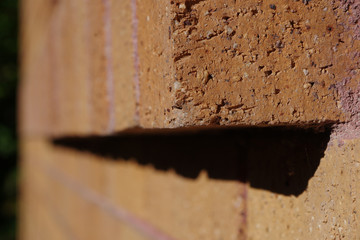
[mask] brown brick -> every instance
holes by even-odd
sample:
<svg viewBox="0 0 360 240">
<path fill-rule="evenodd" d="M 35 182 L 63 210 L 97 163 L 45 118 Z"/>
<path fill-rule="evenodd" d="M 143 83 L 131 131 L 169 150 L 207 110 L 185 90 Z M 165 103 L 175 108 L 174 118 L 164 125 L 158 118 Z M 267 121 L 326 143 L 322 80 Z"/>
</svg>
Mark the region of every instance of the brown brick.
<svg viewBox="0 0 360 240">
<path fill-rule="evenodd" d="M 64 228 L 64 224 L 68 225 L 69 229 L 50 229 L 37 239 L 45 239 L 58 231 L 64 234 L 70 234 L 81 239 L 113 239 L 113 235 L 128 237 L 127 239 L 137 239 L 136 235 L 144 236 L 153 239 L 217 239 L 221 237 L 227 239 L 241 239 L 245 236 L 239 230 L 243 228 L 242 212 L 245 206 L 242 194 L 245 188 L 243 183 L 236 181 L 228 181 L 212 179 L 208 177 L 206 172 L 201 173 L 196 179 L 185 178 L 170 170 L 162 172 L 150 166 L 142 166 L 137 163 L 138 159 L 110 159 L 52 145 L 43 140 L 27 139 L 23 144 L 23 177 L 22 186 L 25 191 L 22 202 L 24 207 L 21 213 L 23 221 L 21 227 L 23 239 L 28 239 L 37 234 L 41 234 L 41 227 L 46 219 L 38 215 L 38 210 L 50 215 L 55 228 Z M 119 217 L 116 213 L 124 210 L 134 217 Z M 140 221 L 145 224 L 148 228 L 141 227 Z M 123 233 L 123 228 L 129 228 L 128 232 Z M 29 217 L 35 215 L 36 222 Z M 106 203 L 111 202 L 111 209 Z"/>
<path fill-rule="evenodd" d="M 126 239 L 322 239 L 358 239 L 360 230 L 357 222 L 359 187 L 359 107 L 360 88 L 358 84 L 359 54 L 359 4 L 354 1 L 291 1 L 275 0 L 268 4 L 262 1 L 188 0 L 160 1 L 72 0 L 24 0 L 23 4 L 21 116 L 22 152 L 22 180 L 21 239 L 111 239 L 115 236 Z M 165 138 L 157 143 L 159 135 L 153 134 L 146 143 L 143 135 L 132 135 L 119 143 L 110 138 L 108 142 L 96 142 L 85 151 L 78 146 L 70 149 L 48 140 L 48 135 L 53 136 L 101 134 L 106 135 L 134 127 L 155 128 L 173 128 L 210 125 L 243 126 L 295 125 L 302 127 L 342 122 L 349 123 L 336 125 L 327 148 L 328 135 L 318 146 L 312 135 L 277 137 L 283 133 L 276 128 L 270 138 L 263 130 L 251 128 L 244 138 L 233 137 L 218 139 L 216 135 L 198 139 L 196 133 L 188 138 L 177 136 L 175 142 Z M 115 157 L 108 152 L 95 153 L 100 146 L 122 154 Z M 317 162 L 311 161 L 315 148 Z M 171 167 L 181 160 L 181 166 Z"/>
<path fill-rule="evenodd" d="M 118 158 L 110 153 L 119 151 L 100 143 L 99 147 L 109 149 L 108 156 L 103 156 L 96 152 L 96 146 L 89 149 L 74 148 L 70 149 L 58 144 L 54 145 L 40 139 L 27 139 L 22 143 L 23 163 L 22 186 L 23 190 L 22 233 L 27 237 L 43 234 L 44 238 L 58 231 L 62 234 L 73 234 L 80 238 L 98 239 L 102 236 L 110 239 L 115 234 L 123 234 L 123 228 L 128 229 L 131 234 L 148 236 L 149 232 L 127 217 L 119 217 L 115 212 L 124 210 L 157 230 L 153 236 L 166 236 L 170 239 L 245 239 L 334 238 L 355 239 L 359 237 L 359 225 L 356 219 L 360 207 L 357 201 L 359 194 L 359 179 L 360 163 L 357 157 L 360 145 L 358 140 L 348 140 L 343 143 L 331 141 L 325 152 L 326 142 L 322 138 L 319 145 L 316 135 L 284 135 L 280 137 L 274 133 L 271 138 L 266 133 L 255 138 L 249 135 L 245 144 L 239 137 L 230 137 L 212 144 L 207 141 L 197 142 L 197 150 L 190 154 L 192 144 L 185 145 L 181 148 L 171 147 L 174 142 L 184 140 L 173 137 L 167 142 L 140 138 L 130 138 L 125 142 L 110 140 L 116 146 L 121 146 Z M 159 153 L 154 145 L 145 145 L 149 142 L 158 145 L 162 142 L 163 153 Z M 181 167 L 175 167 L 179 164 L 189 170 L 193 168 L 194 174 L 185 174 Z M 54 229 L 50 228 L 45 232 L 41 231 L 43 224 L 53 224 Z M 47 221 L 41 214 L 50 214 L 51 222 Z M 181 156 L 170 158 L 173 149 L 179 149 L 173 153 Z M 249 162 L 244 165 L 240 161 L 245 157 Z M 241 178 L 241 172 L 245 172 L 247 181 Z M 136 141 L 139 144 L 131 149 L 132 142 Z M 188 136 L 195 142 L 200 138 Z M 208 138 L 216 142 L 211 134 Z"/>
<path fill-rule="evenodd" d="M 240 126 L 247 125 L 309 125 L 348 121 L 351 115 L 343 106 L 341 97 L 338 93 L 339 86 L 345 82 L 353 90 L 357 85 L 356 74 L 359 43 L 356 32 L 356 5 L 345 6 L 343 2 L 315 1 L 297 1 L 289 3 L 285 1 L 277 0 L 269 4 L 259 1 L 155 1 L 76 1 L 45 1 L 37 0 L 30 4 L 24 1 L 23 68 L 23 115 L 28 129 L 56 134 L 106 134 L 137 126 L 148 128 L 170 128 L 186 126 L 211 125 Z"/>
<path fill-rule="evenodd" d="M 30 140 L 22 143 L 22 151 L 24 155 L 22 163 L 22 186 L 20 224 L 20 239 L 88 239 L 92 240 L 103 239 L 113 239 L 115 235 L 120 238 L 138 240 L 151 239 L 146 234 L 122 219 L 118 218 L 107 209 L 93 201 L 89 201 L 85 196 L 75 190 L 77 186 L 72 184 L 76 182 L 70 182 L 66 176 L 73 178 L 74 170 L 79 171 L 80 162 L 75 159 L 75 155 L 67 154 L 54 154 L 58 151 L 51 151 L 51 147 L 43 141 L 27 139 Z M 62 166 L 69 169 L 73 168 L 73 171 L 63 172 L 59 169 L 55 169 L 55 161 L 64 160 Z M 85 164 L 83 169 L 95 170 L 89 158 Z M 99 194 L 101 198 L 107 197 L 108 192 L 104 193 L 104 187 Z M 92 177 L 98 179 L 102 177 L 100 172 Z M 80 177 L 86 175 L 86 171 L 80 171 Z M 90 187 L 90 191 L 97 192 L 92 186 L 83 186 Z M 107 180 L 104 184 L 108 184 Z"/>
<path fill-rule="evenodd" d="M 20 112 L 23 132 L 31 134 L 88 134 L 92 133 L 104 134 L 133 126 L 135 122 L 135 104 L 133 88 L 133 50 L 130 1 L 45 1 L 40 0 L 36 1 L 24 1 L 23 8 L 23 39 L 22 43 L 23 57 L 23 66 L 21 96 L 22 108 Z"/>
<path fill-rule="evenodd" d="M 178 1 L 164 6 L 167 18 L 160 21 L 168 21 L 170 45 L 162 43 L 167 25 L 159 25 L 159 38 L 145 45 L 143 49 L 150 49 L 146 55 L 159 59 L 170 50 L 165 62 L 170 63 L 165 72 L 172 74 L 168 78 L 159 65 L 153 66 L 145 60 L 141 61 L 141 76 L 145 75 L 158 74 L 152 83 L 152 77 L 141 78 L 141 93 L 144 95 L 140 104 L 142 117 L 139 125 L 147 127 L 173 127 L 216 124 L 223 125 L 307 125 L 315 123 L 336 122 L 346 120 L 349 115 L 341 110 L 339 103 L 340 99 L 335 86 L 350 75 L 351 67 L 355 62 L 350 58 L 351 52 L 355 52 L 359 43 L 353 39 L 352 32 L 346 28 L 346 15 L 341 8 L 336 10 L 334 4 L 328 1 L 319 1 L 306 3 L 299 1 L 290 3 L 283 1 L 272 1 L 273 7 L 261 1 Z M 145 16 L 139 15 L 140 26 L 151 23 L 145 21 Z M 150 10 L 141 12 L 153 19 Z M 141 31 L 145 36 L 150 34 Z"/>
<path fill-rule="evenodd" d="M 357 220 L 356 221 L 360 206 L 357 202 L 359 195 L 360 186 L 359 182 L 360 164 L 358 157 L 360 149 L 359 140 L 352 140 L 347 142 L 342 146 L 338 146 L 335 141 L 327 149 L 313 178 L 310 179 L 307 189 L 300 196 L 287 196 L 276 194 L 260 189 L 250 188 L 248 202 L 248 231 L 249 239 L 334 239 L 338 238 L 347 239 L 356 239 L 360 237 L 360 226 Z"/>
</svg>

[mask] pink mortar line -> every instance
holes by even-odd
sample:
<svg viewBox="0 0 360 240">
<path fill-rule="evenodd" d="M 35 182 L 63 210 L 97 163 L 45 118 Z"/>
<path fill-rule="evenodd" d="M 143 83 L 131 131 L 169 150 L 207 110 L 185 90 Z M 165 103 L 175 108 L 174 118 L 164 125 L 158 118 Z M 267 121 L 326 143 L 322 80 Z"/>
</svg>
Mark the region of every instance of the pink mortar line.
<svg viewBox="0 0 360 240">
<path fill-rule="evenodd" d="M 139 118 L 140 118 L 139 114 L 140 94 L 140 88 L 139 71 L 140 65 L 139 61 L 138 42 L 138 26 L 137 9 L 137 5 L 136 0 L 131 0 L 132 18 L 132 30 L 133 28 L 132 37 L 133 47 L 134 67 L 135 71 L 133 80 L 134 84 L 135 98 L 135 110 L 134 119 L 136 123 L 139 123 Z"/>
<path fill-rule="evenodd" d="M 90 69 L 88 68 L 87 67 L 86 76 L 86 86 L 85 84 L 87 96 L 86 106 L 89 119 L 88 124 L 89 124 L 87 130 L 86 128 L 87 133 L 94 125 L 94 112 L 92 106 L 92 94 L 94 90 L 93 89 L 93 83 L 91 77 Z M 86 6 L 85 14 L 86 18 L 85 25 L 85 32 L 84 43 L 86 47 L 87 59 L 88 59 L 87 66 L 90 66 L 90 62 L 89 59 L 91 59 L 91 51 L 89 39 L 91 38 L 90 30 L 89 13 L 89 7 L 88 9 L 89 4 L 89 0 L 84 0 L 84 6 Z"/>
<path fill-rule="evenodd" d="M 62 117 L 61 94 L 62 81 L 59 77 L 59 72 L 58 70 L 59 66 L 58 61 L 59 57 L 57 52 L 58 46 L 57 46 L 59 42 L 56 35 L 61 28 L 62 30 L 62 20 L 64 9 L 63 7 L 57 14 L 53 14 L 51 18 L 51 22 L 49 30 L 49 35 L 50 33 L 49 39 L 50 43 L 48 55 L 49 53 L 49 60 L 51 64 L 50 69 L 51 84 L 52 92 L 51 90 L 53 104 L 53 108 L 51 110 L 51 123 L 50 123 L 52 127 L 51 134 L 54 135 L 58 134 L 59 130 L 64 130 L 60 123 L 63 121 L 58 120 Z"/>
<path fill-rule="evenodd" d="M 94 191 L 86 187 L 78 182 L 67 176 L 61 171 L 47 164 L 42 164 L 46 174 L 61 184 L 74 192 L 78 194 L 85 200 L 99 207 L 103 210 L 111 215 L 115 218 L 128 224 L 140 232 L 144 235 L 152 239 L 157 240 L 176 240 L 159 230 L 149 223 L 137 217 L 118 205 L 113 204 L 110 200 L 98 194 Z"/>
<path fill-rule="evenodd" d="M 104 51 L 107 63 L 106 66 L 106 71 L 107 77 L 106 81 L 107 85 L 107 95 L 109 104 L 108 107 L 109 120 L 108 121 L 107 132 L 110 133 L 114 131 L 115 127 L 115 113 L 114 90 L 114 77 L 112 67 L 113 69 L 112 50 L 112 44 L 111 21 L 111 12 L 110 14 L 111 9 L 109 8 L 111 8 L 109 0 L 103 0 L 104 8 L 104 28 L 105 42 L 105 46 Z"/>
<path fill-rule="evenodd" d="M 51 73 L 50 74 L 50 95 L 51 93 L 50 99 L 49 99 L 53 106 L 50 110 L 50 122 L 49 124 L 53 127 L 46 126 L 48 132 L 50 129 L 50 134 L 53 135 L 57 134 L 56 130 L 53 129 L 59 129 L 58 122 L 59 124 L 60 107 L 60 103 L 61 103 L 60 99 L 59 88 L 59 80 L 57 68 L 58 64 L 56 64 L 57 58 L 55 50 L 56 47 L 53 45 L 57 42 L 53 39 L 56 37 L 54 33 L 55 32 L 54 30 L 58 28 L 54 27 L 55 24 L 53 19 L 52 18 L 52 23 L 50 24 L 50 28 L 49 33 L 50 37 L 48 48 L 49 46 L 49 51 L 47 52 L 51 66 L 50 69 Z"/>
</svg>

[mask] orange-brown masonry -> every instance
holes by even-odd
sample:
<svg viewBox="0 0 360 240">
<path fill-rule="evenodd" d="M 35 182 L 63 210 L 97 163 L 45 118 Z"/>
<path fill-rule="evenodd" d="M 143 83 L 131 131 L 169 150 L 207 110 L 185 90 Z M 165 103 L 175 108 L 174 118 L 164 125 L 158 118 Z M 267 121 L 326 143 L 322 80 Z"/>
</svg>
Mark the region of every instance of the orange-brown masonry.
<svg viewBox="0 0 360 240">
<path fill-rule="evenodd" d="M 349 76 L 351 71 L 357 71 L 359 42 L 357 22 L 358 16 L 356 3 L 341 1 L 303 1 L 275 0 L 270 2 L 257 0 L 237 1 L 187 1 L 181 0 L 121 1 L 109 0 L 99 1 L 83 0 L 74 2 L 67 0 L 60 1 L 35 0 L 24 1 L 23 50 L 23 105 L 37 106 L 35 110 L 21 112 L 26 120 L 23 127 L 25 131 L 56 134 L 106 134 L 138 126 L 148 128 L 168 128 L 204 125 L 244 126 L 249 125 L 308 125 L 347 121 L 351 117 L 344 109 L 337 87 Z M 357 81 L 354 76 L 346 85 L 351 89 L 356 87 Z"/>
<path fill-rule="evenodd" d="M 359 239 L 360 185 L 360 97 L 359 77 L 360 3 L 356 0 L 142 0 L 22 0 L 22 78 L 20 94 L 21 180 L 20 240 L 67 239 L 105 240 L 120 239 L 139 240 L 152 239 L 205 240 L 280 239 Z M 304 128 L 314 125 L 319 127 L 329 123 L 336 123 L 334 132 L 324 128 L 322 132 Z M 156 131 L 152 130 L 124 131 L 136 127 L 177 129 Z M 218 125 L 248 127 L 244 128 L 205 130 Z M 258 128 L 278 125 L 297 126 L 296 130 L 285 128 Z"/>
</svg>

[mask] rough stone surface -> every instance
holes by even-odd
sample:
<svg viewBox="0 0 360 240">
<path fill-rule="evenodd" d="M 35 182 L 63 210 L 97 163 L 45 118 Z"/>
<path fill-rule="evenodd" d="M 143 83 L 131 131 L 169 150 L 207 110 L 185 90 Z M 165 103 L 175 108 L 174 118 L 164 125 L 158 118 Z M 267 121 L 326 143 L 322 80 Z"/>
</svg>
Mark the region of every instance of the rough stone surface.
<svg viewBox="0 0 360 240">
<path fill-rule="evenodd" d="M 332 138 L 340 141 L 340 144 L 343 144 L 343 140 L 348 139 L 359 139 L 360 137 L 360 85 L 352 88 L 348 86 L 352 78 L 348 76 L 343 82 L 339 83 L 337 87 L 339 94 L 341 98 L 341 107 L 344 111 L 348 113 L 351 119 L 345 123 L 338 124 L 334 126 L 334 130 L 332 136 Z"/>
<path fill-rule="evenodd" d="M 352 42 L 351 47 L 347 53 L 347 55 L 350 59 L 350 65 L 344 66 L 343 77 L 342 81 L 338 82 L 336 86 L 340 99 L 340 108 L 348 115 L 348 119 L 345 123 L 335 124 L 332 136 L 332 140 L 337 140 L 338 144 L 342 145 L 346 139 L 358 139 L 360 136 L 359 120 L 360 108 L 360 100 L 359 102 L 360 91 L 359 68 L 360 70 L 359 37 L 360 3 L 357 1 L 346 0 L 342 1 L 338 1 L 336 6 L 339 10 L 344 12 L 345 16 L 340 21 L 345 28 L 352 33 Z"/>
<path fill-rule="evenodd" d="M 169 32 L 172 50 L 166 62 L 170 62 L 167 72 L 172 74 L 169 78 L 156 69 L 148 66 L 145 62 L 141 62 L 143 70 L 158 73 L 157 80 L 167 78 L 166 88 L 159 83 L 161 95 L 155 92 L 153 96 L 160 102 L 168 103 L 157 107 L 150 100 L 141 102 L 145 117 L 139 124 L 146 127 L 172 127 L 202 125 L 309 125 L 316 123 L 340 122 L 349 120 L 349 113 L 341 109 L 341 100 L 336 87 L 341 82 L 349 75 L 349 71 L 357 62 L 351 49 L 357 49 L 360 44 L 356 41 L 357 21 L 357 3 L 346 3 L 338 1 L 274 1 L 270 4 L 260 1 L 171 1 L 171 6 L 164 7 L 171 20 Z M 155 56 L 161 56 L 168 51 L 168 45 L 162 44 L 160 49 L 152 48 Z M 148 89 L 149 77 L 141 80 L 140 88 Z M 166 30 L 165 26 L 157 32 L 164 37 Z M 164 117 L 158 116 L 163 112 Z"/>
<path fill-rule="evenodd" d="M 148 239 L 172 240 L 179 239 L 359 239 L 360 161 L 360 95 L 359 72 L 360 54 L 359 1 L 355 0 L 275 0 L 271 2 L 256 0 L 236 1 L 214 0 L 104 0 L 100 1 L 90 0 L 24 0 L 22 10 L 22 85 L 20 93 L 20 126 L 22 158 L 20 239 L 112 239 L 116 236 L 123 239 L 143 240 Z M 332 123 L 333 133 L 323 128 L 318 132 L 280 128 L 251 128 L 226 132 L 222 129 L 217 134 L 201 135 L 197 128 L 187 131 L 180 127 L 247 126 L 275 126 L 318 127 Z M 173 132 L 132 132 L 102 141 L 94 140 L 88 135 L 109 135 L 132 127 L 153 128 L 178 128 Z M 80 145 L 72 144 L 66 136 L 81 135 Z M 66 137 L 52 141 L 53 136 Z"/>
<path fill-rule="evenodd" d="M 342 10 L 348 14 L 348 19 L 347 27 L 353 31 L 353 35 L 354 39 L 359 40 L 360 40 L 360 28 L 359 24 L 360 16 L 360 2 L 359 2 L 355 0 L 340 0 L 340 6 Z M 332 1 L 336 3 L 338 2 L 334 1 Z"/>
<path fill-rule="evenodd" d="M 34 0 L 24 2 L 23 13 L 23 56 L 22 119 L 29 119 L 24 122 L 24 131 L 62 135 L 109 134 L 133 127 L 160 128 L 219 125 L 229 126 L 308 125 L 336 123 L 349 121 L 352 114 L 342 107 L 344 98 L 338 87 L 345 81 L 352 92 L 356 91 L 359 59 L 359 3 L 355 1 L 303 1 L 275 0 L 269 3 L 260 0 L 234 1 L 217 0 L 135 1 L 116 1 L 112 0 L 96 1 L 58 1 Z M 347 80 L 352 72 L 354 77 Z"/>
</svg>

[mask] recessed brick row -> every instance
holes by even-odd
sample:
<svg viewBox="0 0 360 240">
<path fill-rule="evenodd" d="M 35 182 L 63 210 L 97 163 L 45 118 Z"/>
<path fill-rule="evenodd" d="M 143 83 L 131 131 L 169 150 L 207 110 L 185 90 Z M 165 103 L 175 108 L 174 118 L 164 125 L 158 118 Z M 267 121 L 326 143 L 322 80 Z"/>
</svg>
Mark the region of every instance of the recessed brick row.
<svg viewBox="0 0 360 240">
<path fill-rule="evenodd" d="M 222 132 L 207 134 L 128 136 L 115 138 L 64 140 L 53 143 L 40 138 L 22 138 L 22 185 L 21 239 L 47 239 L 60 236 L 56 239 L 112 239 L 116 236 L 128 239 L 159 239 L 163 240 L 186 239 L 290 239 L 333 238 L 358 239 L 360 226 L 356 220 L 360 207 L 357 203 L 360 185 L 360 163 L 357 157 L 360 151 L 359 139 L 348 141 L 342 146 L 332 145 L 325 150 L 329 137 L 328 133 L 315 133 L 303 131 L 266 131 Z"/>
</svg>

